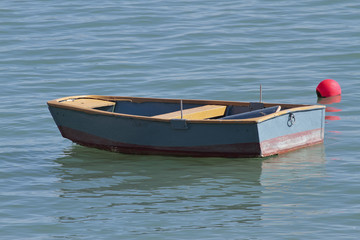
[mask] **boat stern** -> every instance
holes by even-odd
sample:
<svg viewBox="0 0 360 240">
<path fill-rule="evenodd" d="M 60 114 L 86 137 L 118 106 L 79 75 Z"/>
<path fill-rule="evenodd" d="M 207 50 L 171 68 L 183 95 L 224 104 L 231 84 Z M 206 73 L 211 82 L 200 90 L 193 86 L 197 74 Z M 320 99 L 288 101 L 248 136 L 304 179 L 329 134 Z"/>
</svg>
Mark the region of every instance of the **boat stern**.
<svg viewBox="0 0 360 240">
<path fill-rule="evenodd" d="M 289 111 L 283 115 L 273 119 L 259 123 L 259 132 L 260 140 L 261 156 L 264 157 L 291 151 L 301 148 L 321 143 L 324 141 L 325 108 L 321 107 L 318 108 L 306 109 L 299 111 Z"/>
</svg>

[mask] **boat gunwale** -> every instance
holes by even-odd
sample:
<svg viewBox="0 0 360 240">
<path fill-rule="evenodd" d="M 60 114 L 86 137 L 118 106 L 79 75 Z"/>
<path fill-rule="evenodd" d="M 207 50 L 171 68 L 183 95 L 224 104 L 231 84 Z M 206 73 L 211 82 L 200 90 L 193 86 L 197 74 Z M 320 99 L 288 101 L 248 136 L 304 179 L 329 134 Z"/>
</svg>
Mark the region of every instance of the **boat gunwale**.
<svg viewBox="0 0 360 240">
<path fill-rule="evenodd" d="M 179 103 L 181 99 L 153 98 L 136 97 L 116 96 L 88 95 L 81 95 L 77 96 L 70 96 L 47 101 L 48 106 L 55 107 L 99 115 L 105 115 L 110 116 L 132 118 L 155 122 L 169 122 L 173 119 L 167 119 L 155 118 L 151 116 L 145 116 L 128 114 L 111 112 L 90 108 L 76 106 L 69 104 L 63 104 L 62 102 L 69 100 L 82 99 L 93 99 L 116 102 L 117 101 L 130 101 L 135 103 L 154 102 Z M 183 119 L 187 122 L 192 123 L 231 124 L 235 123 L 240 124 L 255 124 L 280 116 L 295 112 L 306 111 L 317 109 L 323 109 L 327 106 L 321 105 L 290 104 L 268 103 L 264 103 L 264 105 L 269 107 L 279 105 L 283 106 L 288 108 L 278 112 L 259 117 L 244 119 L 215 119 L 193 120 Z M 222 105 L 249 106 L 250 102 L 227 101 L 221 100 L 211 100 L 189 99 L 182 99 L 183 103 L 196 104 L 205 104 Z"/>
</svg>

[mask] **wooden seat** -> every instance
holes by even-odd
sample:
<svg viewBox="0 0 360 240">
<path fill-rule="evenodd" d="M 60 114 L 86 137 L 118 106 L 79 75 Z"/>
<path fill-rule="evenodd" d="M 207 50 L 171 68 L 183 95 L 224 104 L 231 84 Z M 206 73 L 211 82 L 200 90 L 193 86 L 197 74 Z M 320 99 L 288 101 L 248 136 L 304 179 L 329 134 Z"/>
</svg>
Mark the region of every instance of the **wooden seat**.
<svg viewBox="0 0 360 240">
<path fill-rule="evenodd" d="M 198 107 L 183 110 L 183 119 L 192 120 L 202 120 L 204 119 L 216 117 L 223 116 L 225 112 L 226 106 L 216 105 L 206 105 Z M 176 112 L 172 112 L 164 114 L 157 115 L 152 117 L 152 118 L 171 119 L 180 119 L 181 117 L 181 111 L 174 111 Z"/>
<path fill-rule="evenodd" d="M 60 103 L 79 107 L 94 108 L 102 107 L 113 106 L 115 105 L 115 102 L 101 100 L 95 99 L 68 99 L 70 100 L 63 101 Z"/>
</svg>

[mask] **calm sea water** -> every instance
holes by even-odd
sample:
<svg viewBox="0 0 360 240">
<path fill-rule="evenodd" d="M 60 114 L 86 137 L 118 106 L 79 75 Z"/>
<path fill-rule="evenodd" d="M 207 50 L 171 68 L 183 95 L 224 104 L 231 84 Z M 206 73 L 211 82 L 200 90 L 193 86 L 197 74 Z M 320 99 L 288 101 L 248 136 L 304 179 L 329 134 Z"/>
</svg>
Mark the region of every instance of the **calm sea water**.
<svg viewBox="0 0 360 240">
<path fill-rule="evenodd" d="M 357 239 L 360 233 L 359 95 L 360 85 L 360 3 L 354 0 L 278 1 L 253 0 L 249 1 L 164 1 L 154 0 L 110 1 L 0 1 L 0 239 L 350 239 Z M 331 78 L 341 83 L 343 93 L 341 101 L 328 106 L 324 144 L 265 159 L 190 158 L 122 155 L 78 146 L 61 137 L 46 107 L 46 101 L 64 96 L 88 94 L 257 101 L 259 84 L 263 85 L 263 100 L 269 102 L 317 104 L 315 89 L 320 80 Z"/>
</svg>

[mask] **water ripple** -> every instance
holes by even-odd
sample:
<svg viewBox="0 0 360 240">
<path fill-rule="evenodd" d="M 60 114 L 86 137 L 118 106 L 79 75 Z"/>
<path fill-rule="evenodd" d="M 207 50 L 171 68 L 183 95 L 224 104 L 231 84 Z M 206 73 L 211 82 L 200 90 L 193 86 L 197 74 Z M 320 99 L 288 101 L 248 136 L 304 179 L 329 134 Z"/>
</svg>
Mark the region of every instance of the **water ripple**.
<svg viewBox="0 0 360 240">
<path fill-rule="evenodd" d="M 43 1 L 1 1 L 0 6 L 0 85 L 1 89 L 0 100 L 0 191 L 0 231 L 5 239 L 50 239 L 54 238 L 95 239 L 144 239 L 235 239 L 241 237 L 251 239 L 277 239 L 287 237 L 298 239 L 322 237 L 351 238 L 358 235 L 358 164 L 359 126 L 357 104 L 359 97 L 356 91 L 360 86 L 358 65 L 360 53 L 359 3 L 355 1 L 309 0 L 295 2 L 285 1 L 178 1 L 142 0 L 117 2 L 110 0 L 100 2 L 78 0 L 61 2 Z M 316 104 L 315 87 L 325 77 L 338 80 L 343 90 L 342 101 L 330 105 L 341 110 L 335 113 L 338 121 L 327 121 L 324 145 L 264 160 L 175 158 L 119 155 L 76 146 L 61 137 L 46 107 L 47 100 L 70 95 L 92 94 L 258 101 L 259 85 L 263 85 L 263 99 L 267 102 L 280 102 Z"/>
</svg>

